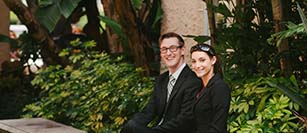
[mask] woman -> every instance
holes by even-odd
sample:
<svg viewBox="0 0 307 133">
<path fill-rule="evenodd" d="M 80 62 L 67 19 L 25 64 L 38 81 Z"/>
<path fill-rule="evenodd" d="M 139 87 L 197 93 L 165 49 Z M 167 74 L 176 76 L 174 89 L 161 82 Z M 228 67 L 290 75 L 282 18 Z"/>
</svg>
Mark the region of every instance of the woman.
<svg viewBox="0 0 307 133">
<path fill-rule="evenodd" d="M 198 92 L 196 96 L 194 105 L 193 109 L 194 117 L 196 123 L 196 127 L 195 132 L 198 133 L 216 132 L 221 133 L 227 132 L 227 119 L 230 103 L 230 90 L 229 88 L 222 78 L 221 73 L 219 66 L 218 58 L 213 48 L 209 45 L 203 43 L 195 45 L 191 48 L 192 68 L 198 77 L 202 79 L 203 86 Z"/>
</svg>

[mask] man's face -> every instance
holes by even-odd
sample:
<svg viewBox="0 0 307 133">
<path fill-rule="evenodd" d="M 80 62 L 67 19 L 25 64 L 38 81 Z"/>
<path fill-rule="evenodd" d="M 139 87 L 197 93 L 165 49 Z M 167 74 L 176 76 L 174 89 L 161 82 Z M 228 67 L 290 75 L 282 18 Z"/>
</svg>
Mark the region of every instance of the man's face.
<svg viewBox="0 0 307 133">
<path fill-rule="evenodd" d="M 177 38 L 173 37 L 169 38 L 166 38 L 161 41 L 160 48 L 160 53 L 162 61 L 165 63 L 168 68 L 168 69 L 175 70 L 181 66 L 184 62 L 184 57 L 183 59 L 184 53 L 184 47 L 179 45 L 179 42 Z"/>
</svg>

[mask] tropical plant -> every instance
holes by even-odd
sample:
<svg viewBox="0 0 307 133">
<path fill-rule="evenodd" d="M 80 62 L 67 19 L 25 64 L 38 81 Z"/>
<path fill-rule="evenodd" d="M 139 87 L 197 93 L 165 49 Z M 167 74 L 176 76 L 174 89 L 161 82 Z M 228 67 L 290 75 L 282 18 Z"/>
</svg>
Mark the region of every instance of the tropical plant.
<svg viewBox="0 0 307 133">
<path fill-rule="evenodd" d="M 298 123 L 296 116 L 291 112 L 298 111 L 302 108 L 296 102 L 298 101 L 292 100 L 276 87 L 271 84 L 277 84 L 281 82 L 286 85 L 290 88 L 296 88 L 298 84 L 293 76 L 289 79 L 283 78 L 278 78 L 266 77 L 268 78 L 257 77 L 253 78 L 246 82 L 242 84 L 233 84 L 235 89 L 232 94 L 229 123 L 229 132 L 253 132 L 257 133 L 266 132 L 301 132 L 305 131 L 304 125 Z M 295 97 L 304 99 L 303 95 L 304 96 L 307 90 L 306 87 L 298 89 L 292 89 L 292 91 L 295 91 L 297 95 Z M 306 105 L 301 106 L 305 107 Z"/>
<path fill-rule="evenodd" d="M 58 53 L 69 44 L 62 43 L 68 40 L 69 41 L 72 36 L 75 38 L 80 37 L 72 35 L 71 24 L 77 22 L 81 16 L 87 15 L 87 23 L 83 28 L 83 32 L 88 39 L 97 41 L 96 49 L 111 53 L 120 54 L 124 51 L 127 56 L 132 56 L 131 61 L 135 63 L 137 67 L 142 67 L 147 75 L 156 70 L 151 65 L 157 62 L 155 59 L 155 54 L 157 54 L 156 46 L 160 31 L 160 22 L 162 14 L 162 11 L 159 0 L 152 0 L 116 1 L 106 1 L 102 0 L 105 16 L 99 14 L 97 6 L 96 0 L 90 1 L 84 0 L 70 1 L 72 0 L 62 1 L 47 0 L 39 1 L 40 0 L 27 1 L 24 3 L 20 0 L 4 0 L 4 2 L 18 17 L 21 21 L 28 29 L 29 36 L 36 42 L 31 45 L 40 45 L 42 55 L 46 64 L 65 64 L 67 60 L 58 57 Z M 106 22 L 106 28 L 104 28 L 100 25 L 100 21 Z M 123 39 L 125 43 L 121 43 Z M 119 47 L 116 43 L 120 43 Z"/>
<path fill-rule="evenodd" d="M 294 37 L 301 34 L 306 34 L 307 30 L 307 21 L 306 17 L 303 12 L 302 8 L 300 7 L 298 3 L 297 4 L 297 9 L 299 14 L 302 21 L 302 23 L 298 24 L 297 25 L 292 22 L 288 22 L 287 24 L 287 28 L 289 29 L 270 35 L 272 36 L 268 39 L 269 44 L 274 44 L 276 42 L 277 47 L 280 44 L 281 40 L 287 38 Z"/>
<path fill-rule="evenodd" d="M 222 19 L 219 20 L 215 35 L 216 39 L 216 42 L 214 46 L 219 53 L 221 53 L 222 60 L 225 62 L 224 66 L 226 71 L 235 76 L 227 76 L 236 79 L 248 78 L 250 74 L 251 75 L 258 74 L 262 74 L 265 76 L 273 73 L 274 69 L 278 67 L 278 60 L 274 58 L 277 53 L 277 49 L 267 43 L 267 38 L 269 38 L 271 33 L 273 33 L 272 18 L 271 6 L 262 6 L 269 4 L 268 1 L 248 1 L 244 4 L 235 4 L 229 0 L 229 3 L 221 3 L 217 6 L 211 5 L 208 7 L 213 8 L 213 11 L 222 15 Z M 254 22 L 253 20 L 257 18 Z"/>
<path fill-rule="evenodd" d="M 13 119 L 20 118 L 20 115 L 22 115 L 22 110 L 24 106 L 34 101 L 37 96 L 39 91 L 37 89 L 33 88 L 30 82 L 33 78 L 32 76 L 26 76 L 22 74 L 23 69 L 22 65 L 16 62 L 11 63 L 7 62 L 4 62 L 2 66 L 3 70 L 0 74 L 0 86 L 1 84 L 0 91 L 1 95 L 0 100 L 0 119 Z"/>
<path fill-rule="evenodd" d="M 293 50 L 287 52 L 287 55 L 292 55 L 290 56 L 294 65 L 294 74 L 302 80 L 302 84 L 306 84 L 306 72 L 307 74 L 306 67 L 307 65 L 304 60 L 305 60 L 306 54 L 305 54 L 307 50 L 305 44 L 306 44 L 307 22 L 306 16 L 304 15 L 303 11 L 300 6 L 299 3 L 296 3 L 298 12 L 302 21 L 303 22 L 299 24 L 295 24 L 292 22 L 288 22 L 287 24 L 287 28 L 289 29 L 273 34 L 268 40 L 268 42 L 273 45 L 279 46 L 281 41 L 284 39 L 286 39 L 290 40 Z M 273 83 L 269 81 L 268 83 L 272 86 L 279 89 L 290 98 L 297 103 L 306 111 L 307 109 L 307 102 L 305 98 L 305 97 L 300 96 L 298 92 L 296 91 L 295 90 L 303 91 L 305 90 L 300 90 L 297 84 L 296 84 L 294 91 L 293 89 L 289 88 L 285 85 L 281 83 Z M 304 123 L 306 128 L 307 128 L 306 117 L 300 114 L 300 112 L 294 111 L 292 112 Z"/>
<path fill-rule="evenodd" d="M 132 64 L 124 63 L 122 58 L 113 58 L 105 53 L 101 53 L 88 50 L 96 46 L 93 41 L 81 43 L 81 42 L 77 40 L 72 43 L 73 48 L 64 49 L 60 54 L 60 56 L 68 56 L 69 60 L 73 64 L 67 66 L 53 65 L 41 70 L 32 82 L 32 84 L 42 89 L 41 91 L 39 100 L 31 104 L 27 105 L 24 109 L 25 113 L 25 117 L 43 117 L 63 123 L 91 132 L 107 132 L 118 131 L 123 123 L 129 119 L 131 115 L 140 110 L 147 102 L 152 90 L 153 86 L 151 78 L 141 76 L 141 68 L 135 68 Z"/>
<path fill-rule="evenodd" d="M 275 31 L 273 26 L 274 22 L 271 1 L 267 0 L 259 1 L 226 1 L 220 2 L 218 6 L 208 5 L 213 11 L 222 15 L 221 19 L 218 23 L 215 34 L 216 42 L 214 46 L 221 55 L 224 63 L 225 80 L 229 83 L 232 89 L 232 97 L 229 124 L 229 132 L 305 132 L 304 125 L 298 124 L 298 120 L 292 112 L 294 110 L 303 115 L 306 108 L 306 99 L 305 95 L 306 89 L 306 66 L 304 62 L 306 47 L 304 47 L 306 40 L 304 36 L 298 36 L 288 39 L 289 46 L 289 50 L 283 52 L 279 52 L 277 47 L 268 43 L 267 40 Z M 292 62 L 292 67 L 291 76 L 284 78 L 282 76 L 280 61 L 283 58 Z M 288 20 L 292 20 L 296 23 L 299 16 L 295 9 L 295 2 L 291 1 L 289 6 L 291 10 L 288 14 Z M 284 32 L 284 35 L 288 35 L 294 32 Z"/>
<path fill-rule="evenodd" d="M 293 110 L 293 114 L 295 114 L 297 118 L 299 118 L 305 125 L 306 130 L 307 128 L 307 117 L 300 115 L 298 112 L 294 111 Z"/>
</svg>

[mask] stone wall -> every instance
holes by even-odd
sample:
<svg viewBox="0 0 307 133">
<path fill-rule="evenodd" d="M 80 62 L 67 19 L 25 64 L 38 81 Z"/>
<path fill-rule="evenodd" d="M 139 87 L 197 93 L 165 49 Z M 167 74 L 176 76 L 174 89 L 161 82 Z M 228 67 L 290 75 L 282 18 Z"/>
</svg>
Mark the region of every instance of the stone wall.
<svg viewBox="0 0 307 133">
<path fill-rule="evenodd" d="M 209 35 L 208 21 L 207 14 L 205 7 L 205 3 L 201 0 L 162 0 L 162 8 L 164 12 L 164 15 L 162 21 L 161 34 L 168 32 L 174 32 L 178 33 L 182 35 Z M 196 43 L 195 41 L 189 38 L 184 38 L 186 46 L 186 56 L 185 58 L 189 65 L 190 63 L 190 55 L 189 53 L 190 47 Z M 164 72 L 166 70 L 165 66 L 162 61 L 161 64 L 161 72 Z"/>
</svg>

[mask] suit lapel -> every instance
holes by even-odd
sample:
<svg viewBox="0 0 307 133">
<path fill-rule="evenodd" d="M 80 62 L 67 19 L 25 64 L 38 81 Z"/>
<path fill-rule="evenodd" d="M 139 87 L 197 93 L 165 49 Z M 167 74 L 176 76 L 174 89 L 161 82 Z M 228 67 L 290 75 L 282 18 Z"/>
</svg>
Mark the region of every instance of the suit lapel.
<svg viewBox="0 0 307 133">
<path fill-rule="evenodd" d="M 186 65 L 180 74 L 178 78 L 177 80 L 176 78 L 176 82 L 171 93 L 170 98 L 167 104 L 166 110 L 167 109 L 169 104 L 168 103 L 170 103 L 175 95 L 176 95 L 178 91 L 179 91 L 182 84 L 186 79 L 186 76 L 189 70 L 189 67 L 187 66 Z"/>
<path fill-rule="evenodd" d="M 219 78 L 219 75 L 215 74 L 209 81 L 207 87 L 203 89 L 206 89 L 202 91 L 201 92 L 199 98 L 196 98 L 196 100 L 195 104 L 197 104 L 200 100 L 200 98 L 201 100 L 203 96 L 204 97 L 210 93 L 208 92 L 212 89 L 212 85 L 215 81 L 216 80 Z"/>
<path fill-rule="evenodd" d="M 195 104 L 197 104 L 200 100 L 200 98 L 201 100 L 203 96 L 204 98 L 207 94 L 208 96 L 209 90 L 211 88 L 203 88 L 206 90 L 201 91 L 199 96 L 200 97 L 196 98 Z"/>
<path fill-rule="evenodd" d="M 163 114 L 164 109 L 165 110 L 167 94 L 167 86 L 169 78 L 168 77 L 169 74 L 167 73 L 168 74 L 163 75 L 163 77 L 161 81 L 161 94 L 160 98 L 161 96 L 160 100 L 160 104 L 162 108 L 161 110 Z"/>
</svg>

